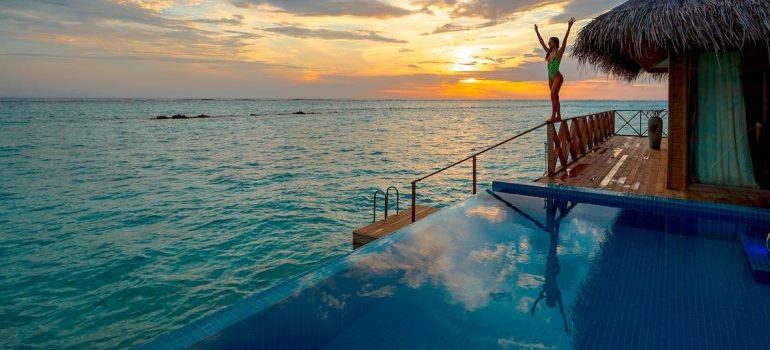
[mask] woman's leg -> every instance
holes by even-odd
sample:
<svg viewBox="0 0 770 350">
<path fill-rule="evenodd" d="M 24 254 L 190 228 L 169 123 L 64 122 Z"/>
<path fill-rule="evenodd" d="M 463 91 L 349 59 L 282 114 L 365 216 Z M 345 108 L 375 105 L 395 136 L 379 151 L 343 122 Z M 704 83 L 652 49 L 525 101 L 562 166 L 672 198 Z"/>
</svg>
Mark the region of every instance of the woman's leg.
<svg viewBox="0 0 770 350">
<path fill-rule="evenodd" d="M 551 121 L 555 119 L 557 111 L 555 102 L 554 101 L 552 97 L 551 96 L 552 109 L 552 113 L 551 117 L 546 121 Z M 554 82 L 554 79 L 551 79 L 550 76 L 548 81 L 549 85 L 549 90 L 552 90 Z"/>
<path fill-rule="evenodd" d="M 551 98 L 554 110 L 554 114 L 551 121 L 557 121 L 561 120 L 560 100 L 559 93 L 564 80 L 563 76 L 559 73 L 557 73 L 551 86 Z"/>
</svg>

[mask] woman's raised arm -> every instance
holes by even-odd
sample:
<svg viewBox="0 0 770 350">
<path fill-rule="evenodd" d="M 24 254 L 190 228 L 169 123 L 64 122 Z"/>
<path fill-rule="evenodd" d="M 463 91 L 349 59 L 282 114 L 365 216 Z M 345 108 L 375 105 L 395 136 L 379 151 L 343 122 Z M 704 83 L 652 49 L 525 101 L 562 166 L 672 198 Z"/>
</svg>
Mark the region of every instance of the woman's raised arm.
<svg viewBox="0 0 770 350">
<path fill-rule="evenodd" d="M 537 23 L 534 25 L 534 29 L 536 33 L 540 43 L 543 49 L 547 52 L 548 50 L 548 48 L 545 43 L 539 32 Z"/>
<path fill-rule="evenodd" d="M 568 24 L 568 28 L 560 47 L 557 53 L 557 58 L 561 60 L 562 57 L 564 52 L 567 45 L 567 41 L 572 27 L 575 21 L 575 17 L 572 17 L 569 22 Z"/>
</svg>

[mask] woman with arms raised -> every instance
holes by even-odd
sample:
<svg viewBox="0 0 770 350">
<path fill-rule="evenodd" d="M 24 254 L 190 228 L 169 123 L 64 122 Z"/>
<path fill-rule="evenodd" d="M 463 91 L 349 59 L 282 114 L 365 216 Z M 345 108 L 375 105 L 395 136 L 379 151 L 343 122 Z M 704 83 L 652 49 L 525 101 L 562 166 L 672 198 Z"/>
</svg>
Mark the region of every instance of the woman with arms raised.
<svg viewBox="0 0 770 350">
<path fill-rule="evenodd" d="M 548 72 L 548 79 L 550 90 L 550 96 L 552 104 L 552 115 L 546 122 L 556 122 L 561 120 L 559 92 L 564 81 L 564 77 L 559 70 L 560 63 L 562 59 L 571 28 L 575 21 L 574 17 L 569 20 L 567 32 L 560 45 L 558 37 L 551 37 L 546 45 L 538 30 L 538 25 L 533 26 L 541 45 L 546 52 L 546 57 Z"/>
</svg>

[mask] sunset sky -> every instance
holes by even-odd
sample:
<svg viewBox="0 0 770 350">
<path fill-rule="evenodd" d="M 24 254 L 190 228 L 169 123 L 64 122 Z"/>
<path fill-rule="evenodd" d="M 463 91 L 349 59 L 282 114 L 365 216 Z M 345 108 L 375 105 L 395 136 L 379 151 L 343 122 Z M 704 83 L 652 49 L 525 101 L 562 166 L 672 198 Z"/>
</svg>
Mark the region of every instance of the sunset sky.
<svg viewBox="0 0 770 350">
<path fill-rule="evenodd" d="M 170 97 L 253 98 L 481 98 L 542 99 L 548 98 L 546 65 L 532 26 L 539 23 L 543 37 L 564 36 L 569 16 L 578 18 L 570 39 L 574 39 L 578 30 L 595 16 L 623 2 L 612 0 L 229 0 L 214 1 L 202 0 L 1 0 L 0 5 L 0 97 Z M 566 56 L 561 69 L 566 79 L 562 99 L 666 99 L 666 88 L 661 82 L 641 81 L 631 85 L 609 79 L 604 74 L 579 66 Z"/>
</svg>

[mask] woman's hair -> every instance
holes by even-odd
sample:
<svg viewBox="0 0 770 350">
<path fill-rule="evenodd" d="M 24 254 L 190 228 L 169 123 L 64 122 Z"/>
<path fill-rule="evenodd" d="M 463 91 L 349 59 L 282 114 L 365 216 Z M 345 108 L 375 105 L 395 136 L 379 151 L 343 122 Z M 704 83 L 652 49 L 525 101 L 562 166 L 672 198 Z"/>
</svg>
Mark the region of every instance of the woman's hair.
<svg viewBox="0 0 770 350">
<path fill-rule="evenodd" d="M 549 42 L 552 41 L 554 42 L 556 47 L 555 49 L 558 49 L 559 45 L 560 45 L 559 40 L 557 37 L 551 37 L 549 40 Z M 546 53 L 546 59 L 550 53 L 552 49 L 550 47 Z"/>
</svg>

